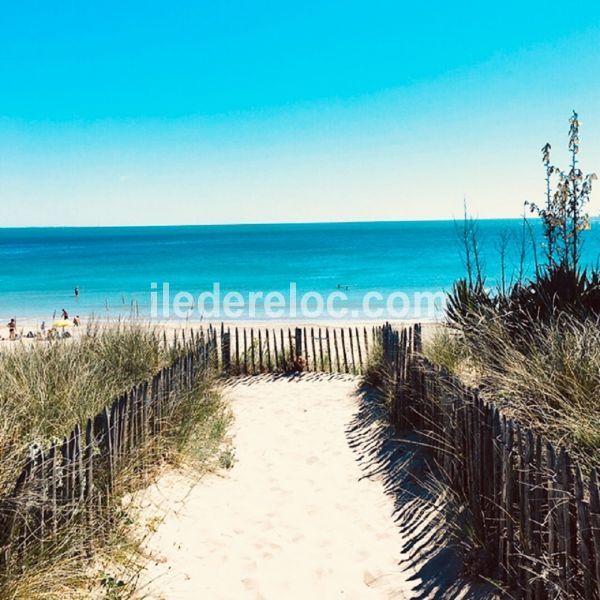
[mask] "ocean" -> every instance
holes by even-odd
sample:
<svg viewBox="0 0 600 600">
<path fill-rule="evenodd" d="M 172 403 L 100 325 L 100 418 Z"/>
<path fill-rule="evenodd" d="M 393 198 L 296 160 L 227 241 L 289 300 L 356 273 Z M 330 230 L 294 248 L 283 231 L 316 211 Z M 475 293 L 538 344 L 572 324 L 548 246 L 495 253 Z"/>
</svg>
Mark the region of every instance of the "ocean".
<svg viewBox="0 0 600 600">
<path fill-rule="evenodd" d="M 346 305 L 350 308 L 360 307 L 366 293 L 375 292 L 387 296 L 394 293 L 446 292 L 465 271 L 459 233 L 463 223 L 451 221 L 393 222 L 211 226 L 121 227 L 111 228 L 0 228 L 0 319 L 28 317 L 50 320 L 64 308 L 72 315 L 107 317 L 154 316 L 151 292 L 168 284 L 171 296 L 183 290 L 195 298 L 219 284 L 221 296 L 233 291 L 244 296 L 250 292 L 279 292 L 288 296 L 291 282 L 296 284 L 299 296 L 311 291 L 325 296 L 340 290 L 347 296 Z M 499 284 L 501 273 L 499 245 L 502 238 L 508 240 L 506 277 L 518 271 L 523 225 L 522 220 L 482 220 L 477 223 L 484 269 L 490 286 Z M 596 264 L 600 251 L 600 222 L 594 221 L 591 231 L 585 233 L 584 263 Z M 534 259 L 530 235 L 539 240 L 540 222 L 533 219 L 525 231 L 527 252 L 524 265 L 528 274 L 534 270 Z M 195 300 L 186 317 L 196 319 L 201 316 Z M 411 305 L 404 316 L 414 318 L 423 317 Z M 259 302 L 255 315 L 259 319 L 267 314 Z M 79 297 L 75 298 L 74 287 L 79 288 Z M 178 318 L 171 310 L 168 318 Z"/>
</svg>

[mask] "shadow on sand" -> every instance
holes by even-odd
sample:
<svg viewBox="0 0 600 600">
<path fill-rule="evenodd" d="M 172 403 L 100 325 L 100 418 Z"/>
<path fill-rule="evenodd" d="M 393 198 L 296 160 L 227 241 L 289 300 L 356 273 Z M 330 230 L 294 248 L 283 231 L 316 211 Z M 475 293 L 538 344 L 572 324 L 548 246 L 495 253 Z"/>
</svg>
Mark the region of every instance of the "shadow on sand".
<svg viewBox="0 0 600 600">
<path fill-rule="evenodd" d="M 394 501 L 393 521 L 401 532 L 403 543 L 401 551 L 404 558 L 399 564 L 400 568 L 412 574 L 409 579 L 414 584 L 410 598 L 417 600 L 455 599 L 460 600 L 484 600 L 502 598 L 495 586 L 466 575 L 460 546 L 464 545 L 466 528 L 464 516 L 448 489 L 435 476 L 435 469 L 414 431 L 396 432 L 387 419 L 387 409 L 374 391 L 368 388 L 360 388 L 357 392 L 358 410 L 346 428 L 347 439 L 364 473 L 363 477 L 382 482 L 385 491 Z M 267 374 L 233 377 L 222 381 L 225 388 L 284 380 L 293 385 L 297 382 L 347 380 L 358 382 L 359 377 L 346 374 L 312 373 Z"/>
<path fill-rule="evenodd" d="M 452 511 L 450 496 L 444 493 L 443 484 L 436 483 L 424 449 L 413 432 L 397 433 L 387 420 L 386 408 L 373 391 L 365 388 L 358 391 L 359 409 L 348 426 L 347 433 L 349 444 L 355 452 L 366 477 L 382 481 L 386 493 L 394 499 L 394 521 L 402 533 L 403 543 L 402 551 L 407 558 L 400 563 L 401 567 L 415 574 L 409 579 L 414 583 L 412 598 L 420 600 L 431 599 L 488 599 L 501 597 L 493 586 L 483 581 L 475 581 L 464 574 L 462 557 L 456 532 L 460 529 L 460 516 Z"/>
<path fill-rule="evenodd" d="M 266 373 L 255 375 L 242 375 L 225 379 L 223 385 L 226 389 L 242 385 L 249 386 L 272 381 L 286 381 L 291 383 L 300 382 L 333 381 L 353 381 L 357 379 L 357 376 L 351 374 L 337 373 L 305 372 L 299 372 L 295 373 Z"/>
</svg>

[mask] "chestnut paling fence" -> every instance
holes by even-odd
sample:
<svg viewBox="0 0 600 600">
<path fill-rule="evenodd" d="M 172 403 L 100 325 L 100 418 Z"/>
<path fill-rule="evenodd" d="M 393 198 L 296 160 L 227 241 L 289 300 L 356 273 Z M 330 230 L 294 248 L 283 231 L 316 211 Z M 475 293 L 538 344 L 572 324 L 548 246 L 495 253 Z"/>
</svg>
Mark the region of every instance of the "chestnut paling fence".
<svg viewBox="0 0 600 600">
<path fill-rule="evenodd" d="M 216 336 L 213 330 L 197 333 L 193 332 L 169 345 L 176 357 L 170 365 L 158 371 L 150 381 L 142 382 L 117 398 L 94 417 L 81 424 L 76 424 L 69 435 L 60 442 L 49 443 L 47 448 L 32 448 L 23 469 L 12 490 L 0 499 L 0 574 L 6 575 L 33 545 L 36 551 L 43 552 L 44 545 L 60 542 L 64 526 L 76 519 L 82 527 L 92 527 L 93 518 L 107 508 L 119 473 L 136 453 L 160 440 L 167 417 L 198 380 L 205 378 L 216 362 Z M 67 544 L 77 545 L 77 540 L 71 540 Z"/>
<path fill-rule="evenodd" d="M 450 374 L 428 362 L 421 354 L 421 326 L 417 325 L 398 331 L 387 325 L 376 331 L 383 353 L 391 420 L 397 429 L 411 429 L 421 432 L 424 444 L 434 456 L 440 471 L 469 507 L 473 517 L 474 532 L 486 555 L 484 575 L 498 582 L 515 598 L 539 599 L 554 598 L 581 598 L 592 600 L 600 599 L 600 498 L 597 469 L 584 475 L 579 466 L 573 463 L 567 451 L 507 418 L 493 404 L 483 401 L 474 390 L 468 388 Z"/>
<path fill-rule="evenodd" d="M 375 334 L 375 328 L 306 328 L 257 330 L 253 328 L 217 329 L 211 326 L 205 329 L 175 332 L 173 339 L 164 338 L 164 346 L 176 356 L 172 363 L 155 374 L 150 381 L 142 382 L 114 400 L 94 417 L 74 426 L 70 434 L 62 440 L 31 449 L 14 487 L 0 497 L 0 575 L 9 574 L 28 550 L 43 551 L 45 545 L 60 543 L 65 526 L 76 520 L 81 527 L 92 527 L 95 516 L 110 512 L 109 506 L 120 471 L 129 467 L 144 468 L 135 461 L 153 460 L 148 448 L 155 445 L 160 453 L 160 440 L 174 410 L 195 384 L 211 374 L 244 375 L 306 371 L 362 373 L 366 365 L 369 342 Z"/>
<path fill-rule="evenodd" d="M 376 327 L 312 327 L 278 328 L 250 328 L 236 327 L 232 329 L 221 327 L 218 343 L 222 370 L 225 374 L 236 375 L 252 375 L 262 373 L 303 371 L 360 374 L 364 373 L 367 363 L 369 348 L 376 334 Z"/>
<path fill-rule="evenodd" d="M 69 436 L 47 448 L 32 451 L 12 491 L 0 499 L 0 572 L 6 570 L 32 543 L 40 547 L 60 536 L 61 526 L 73 519 L 80 519 L 84 525 L 109 502 L 116 476 L 139 450 L 160 440 L 169 415 L 195 384 L 212 373 L 229 376 L 307 371 L 362 374 L 374 355 L 383 361 L 391 421 L 399 431 L 408 428 L 418 431 L 445 476 L 472 511 L 474 532 L 486 552 L 485 575 L 503 584 L 513 596 L 530 599 L 559 598 L 580 598 L 600 600 L 600 500 L 597 471 L 584 475 L 571 460 L 567 451 L 503 417 L 500 411 L 443 370 L 429 363 L 421 356 L 421 325 L 396 330 L 387 325 L 379 327 L 264 329 L 211 327 L 175 340 L 176 356 L 173 363 L 115 400 L 91 420 L 75 426 Z"/>
</svg>

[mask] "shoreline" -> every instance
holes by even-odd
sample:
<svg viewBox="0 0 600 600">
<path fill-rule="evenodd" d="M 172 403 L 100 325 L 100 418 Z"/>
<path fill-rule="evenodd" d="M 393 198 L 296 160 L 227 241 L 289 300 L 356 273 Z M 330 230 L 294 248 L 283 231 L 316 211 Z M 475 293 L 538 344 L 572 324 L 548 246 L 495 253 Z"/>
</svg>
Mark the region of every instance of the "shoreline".
<svg viewBox="0 0 600 600">
<path fill-rule="evenodd" d="M 259 331 L 301 328 L 318 330 L 327 328 L 346 329 L 351 328 L 368 329 L 388 322 L 394 327 L 401 327 L 413 325 L 418 323 L 423 325 L 425 332 L 431 333 L 444 324 L 444 320 L 422 319 L 373 319 L 369 320 L 361 319 L 282 319 L 194 320 L 156 320 L 137 318 L 124 319 L 118 318 L 103 319 L 90 317 L 81 317 L 79 327 L 71 326 L 66 329 L 72 338 L 82 336 L 87 330 L 89 325 L 96 324 L 101 327 L 112 327 L 120 324 L 127 325 L 135 325 L 164 331 L 173 336 L 177 332 L 207 328 L 211 326 L 216 329 L 242 329 Z M 24 342 L 47 341 L 26 336 L 31 332 L 34 336 L 40 332 L 41 323 L 45 321 L 46 333 L 52 326 L 52 322 L 41 318 L 25 317 L 17 319 L 17 334 L 20 338 L 12 342 Z M 0 344 L 10 343 L 7 323 L 1 323 L 0 328 Z"/>
</svg>

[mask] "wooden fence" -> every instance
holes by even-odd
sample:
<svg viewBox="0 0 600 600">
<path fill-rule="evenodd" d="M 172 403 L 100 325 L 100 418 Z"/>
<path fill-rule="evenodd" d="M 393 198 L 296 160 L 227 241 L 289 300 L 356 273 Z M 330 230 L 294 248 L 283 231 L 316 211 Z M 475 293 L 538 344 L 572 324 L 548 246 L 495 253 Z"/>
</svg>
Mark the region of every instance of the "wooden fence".
<svg viewBox="0 0 600 600">
<path fill-rule="evenodd" d="M 216 341 L 221 370 L 227 375 L 252 375 L 263 373 L 304 371 L 338 373 L 363 374 L 366 368 L 370 344 L 375 334 L 375 328 L 357 327 L 318 327 L 272 328 L 226 328 L 222 325 Z"/>
<path fill-rule="evenodd" d="M 392 422 L 399 429 L 411 428 L 421 432 L 423 442 L 431 451 L 447 481 L 467 504 L 473 516 L 474 535 L 483 549 L 480 562 L 483 574 L 500 583 L 513 597 L 531 600 L 562 598 L 600 599 L 600 497 L 597 469 L 585 476 L 564 447 L 557 447 L 532 431 L 504 417 L 494 405 L 483 401 L 475 391 L 466 387 L 445 371 L 432 365 L 421 356 L 421 328 L 417 325 L 398 332 L 387 325 L 377 330 L 378 341 L 382 346 Z"/>
<path fill-rule="evenodd" d="M 173 357 L 173 364 L 160 370 L 150 381 L 140 383 L 82 424 L 76 424 L 70 434 L 59 442 L 55 441 L 44 448 L 33 448 L 12 491 L 0 500 L 0 573 L 5 573 L 33 545 L 43 548 L 44 544 L 55 543 L 64 524 L 76 519 L 89 523 L 108 506 L 119 472 L 130 464 L 137 452 L 159 441 L 173 409 L 194 383 L 209 371 L 226 375 L 250 375 L 262 373 L 305 371 L 360 374 L 366 370 L 369 347 L 375 334 L 375 328 L 295 328 L 291 329 L 217 328 L 210 326 L 197 332 L 181 330 L 173 332 L 170 338 L 165 331 L 163 345 Z"/>
<path fill-rule="evenodd" d="M 0 571 L 4 571 L 31 544 L 51 543 L 60 533 L 62 525 L 72 519 L 91 519 L 108 504 L 116 478 L 137 450 L 160 440 L 169 415 L 194 383 L 211 371 L 231 376 L 272 372 L 309 371 L 364 374 L 374 349 L 382 350 L 391 420 L 398 429 L 412 428 L 420 432 L 446 479 L 472 510 L 474 535 L 483 548 L 479 565 L 483 574 L 501 583 L 513 597 L 534 600 L 565 598 L 600 600 L 600 497 L 597 471 L 585 474 L 572 462 L 568 452 L 506 418 L 493 406 L 446 372 L 427 362 L 421 355 L 421 326 L 395 331 L 388 325 L 376 328 L 304 328 L 282 329 L 210 327 L 199 333 L 179 334 L 169 343 L 175 359 L 148 382 L 141 383 L 83 424 L 78 424 L 64 440 L 32 452 L 11 494 L 0 500 Z"/>
<path fill-rule="evenodd" d="M 199 378 L 205 377 L 207 371 L 217 365 L 216 332 L 211 328 L 205 332 L 181 334 L 168 345 L 176 356 L 171 365 L 160 370 L 150 381 L 141 383 L 118 398 L 83 425 L 77 424 L 68 436 L 44 449 L 33 449 L 11 493 L 0 500 L 0 570 L 4 575 L 29 546 L 35 544 L 43 549 L 44 544 L 56 542 L 64 524 L 74 519 L 90 520 L 107 506 L 118 474 L 135 452 L 160 439 L 167 417 Z"/>
</svg>

